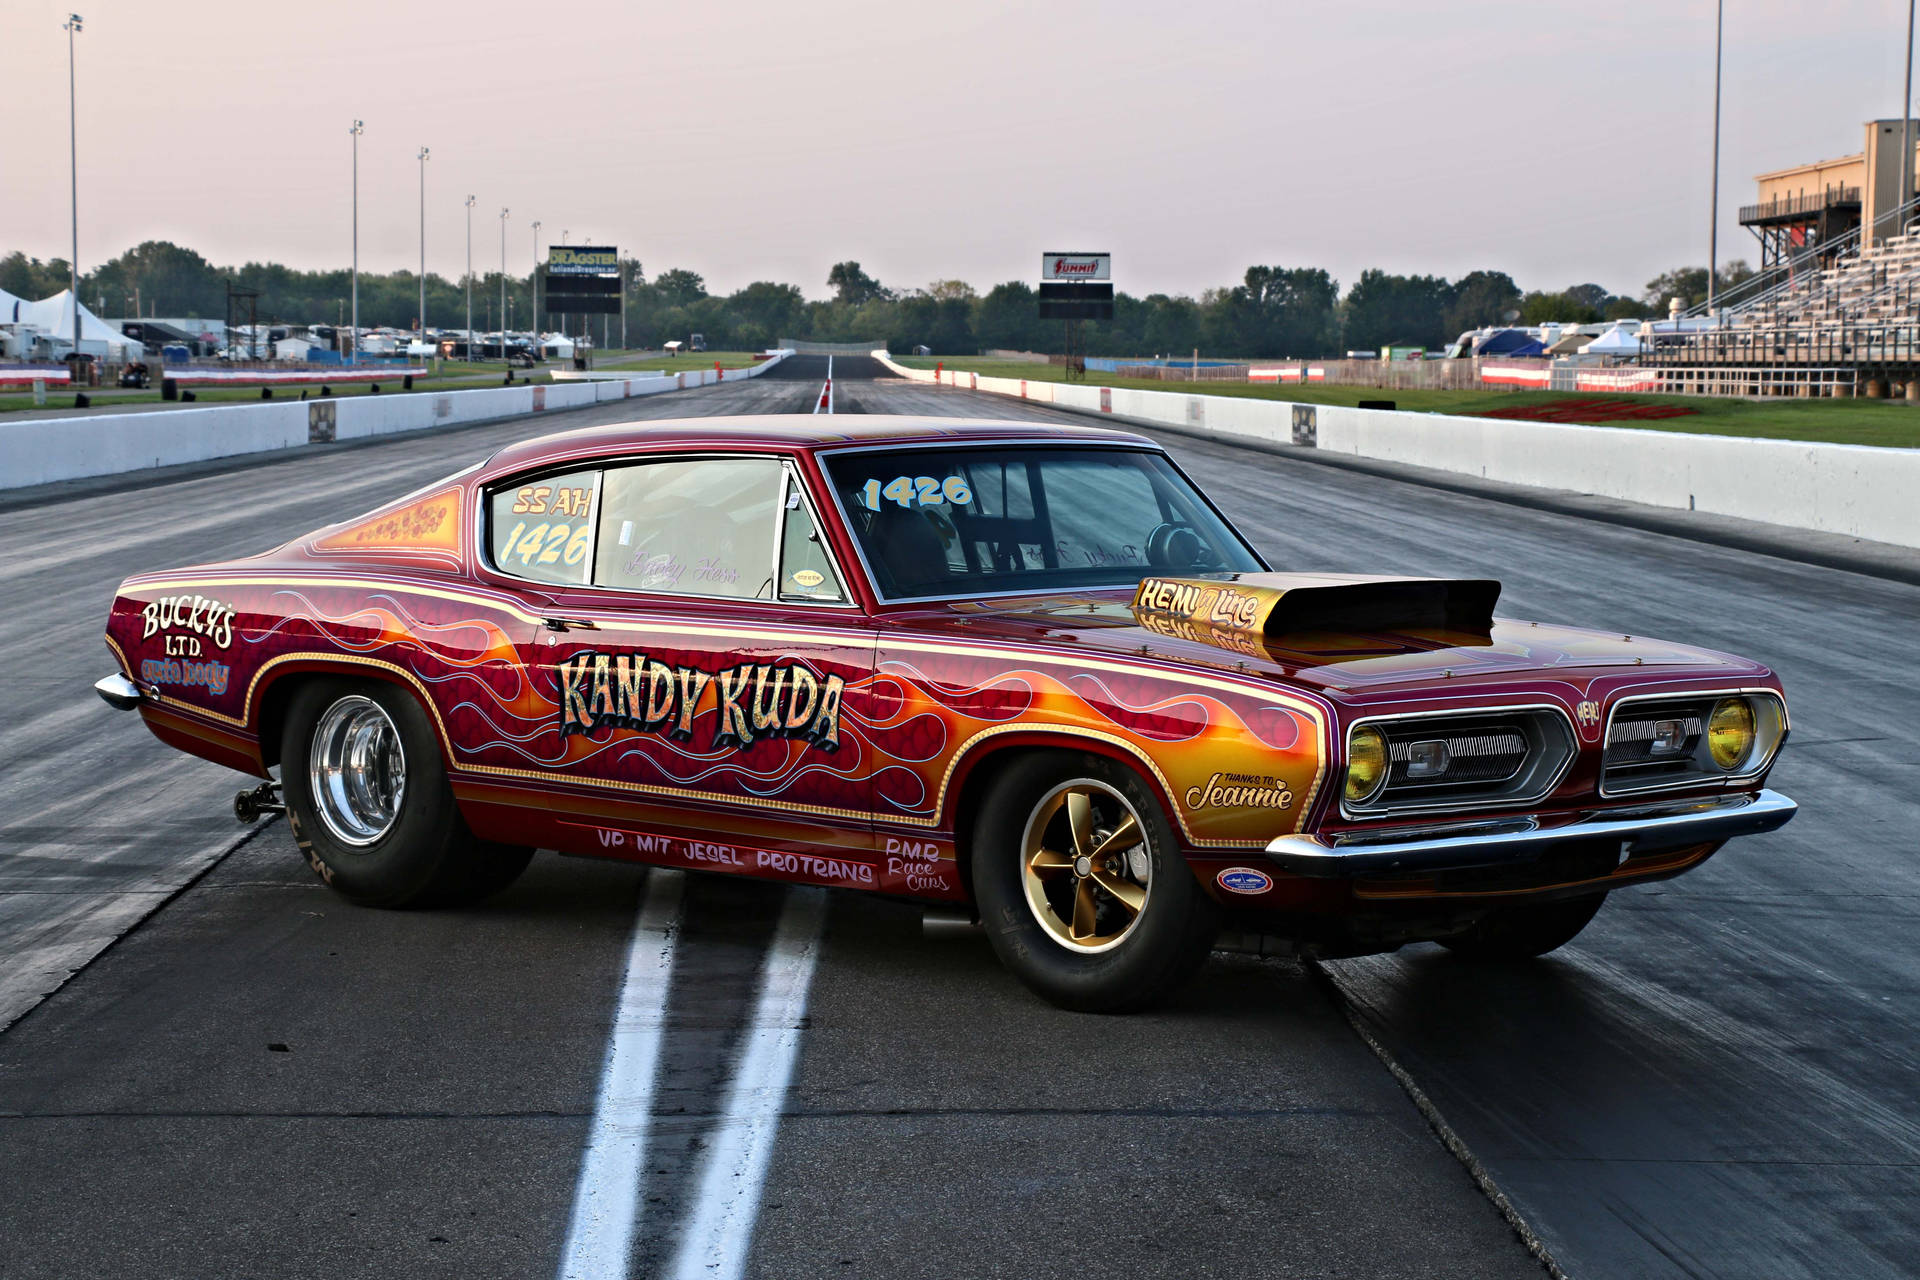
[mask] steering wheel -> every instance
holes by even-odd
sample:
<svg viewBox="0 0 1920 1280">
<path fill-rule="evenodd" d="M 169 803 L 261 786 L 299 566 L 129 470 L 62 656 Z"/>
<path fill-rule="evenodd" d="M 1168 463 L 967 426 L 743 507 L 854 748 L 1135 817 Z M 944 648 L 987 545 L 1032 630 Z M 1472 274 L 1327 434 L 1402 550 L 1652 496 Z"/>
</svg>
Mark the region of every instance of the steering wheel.
<svg viewBox="0 0 1920 1280">
<path fill-rule="evenodd" d="M 1155 527 L 1147 537 L 1145 547 L 1147 560 L 1154 569 L 1171 570 L 1188 570 L 1205 568 L 1214 557 L 1213 550 L 1191 524 L 1180 522 L 1163 522 Z"/>
</svg>

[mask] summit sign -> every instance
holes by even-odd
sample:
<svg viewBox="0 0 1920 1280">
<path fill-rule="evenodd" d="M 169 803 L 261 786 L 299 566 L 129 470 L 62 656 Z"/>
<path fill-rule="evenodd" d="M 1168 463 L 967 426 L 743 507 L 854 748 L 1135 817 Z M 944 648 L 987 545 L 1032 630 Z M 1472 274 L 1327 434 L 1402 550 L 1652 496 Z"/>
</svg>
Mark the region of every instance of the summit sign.
<svg viewBox="0 0 1920 1280">
<path fill-rule="evenodd" d="M 1111 281 L 1111 255 L 1102 253 L 1043 253 L 1041 282 Z"/>
</svg>

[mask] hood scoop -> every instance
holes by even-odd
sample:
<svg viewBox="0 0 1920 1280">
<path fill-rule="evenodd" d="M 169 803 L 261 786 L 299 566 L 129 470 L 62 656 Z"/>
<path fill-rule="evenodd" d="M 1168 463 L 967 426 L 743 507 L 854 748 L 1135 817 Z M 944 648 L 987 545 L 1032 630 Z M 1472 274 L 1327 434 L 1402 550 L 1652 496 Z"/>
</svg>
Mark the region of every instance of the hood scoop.
<svg viewBox="0 0 1920 1280">
<path fill-rule="evenodd" d="M 1326 632 L 1401 632 L 1430 629 L 1486 635 L 1489 631 L 1502 584 L 1494 580 L 1271 573 L 1245 573 L 1202 578 L 1149 577 L 1141 581 L 1131 606 L 1141 625 L 1164 632 L 1169 622 L 1250 638 Z"/>
</svg>

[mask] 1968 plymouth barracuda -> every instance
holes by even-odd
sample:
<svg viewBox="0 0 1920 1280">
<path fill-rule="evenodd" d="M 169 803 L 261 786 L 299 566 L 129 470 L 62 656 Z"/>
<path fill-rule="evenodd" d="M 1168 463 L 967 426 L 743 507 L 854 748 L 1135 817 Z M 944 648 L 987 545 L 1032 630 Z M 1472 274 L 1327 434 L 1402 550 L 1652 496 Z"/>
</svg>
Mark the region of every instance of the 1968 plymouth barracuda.
<svg viewBox="0 0 1920 1280">
<path fill-rule="evenodd" d="M 357 904 L 400 906 L 475 900 L 512 882 L 535 848 L 890 894 L 979 918 L 1003 962 L 1043 997 L 1082 1010 L 1139 1008 L 1191 974 L 1223 929 L 1282 940 L 1316 955 L 1355 955 L 1433 939 L 1470 956 L 1519 959 L 1551 950 L 1579 933 L 1611 890 L 1689 871 L 1732 837 L 1777 829 L 1795 805 L 1763 785 L 1789 728 L 1779 680 L 1756 662 L 1662 641 L 1494 617 L 1498 583 L 1276 573 L 1155 444 L 1124 432 L 1023 423 L 805 417 L 708 419 L 585 429 L 521 443 L 387 506 L 250 558 L 129 577 L 114 600 L 106 638 L 119 667 L 97 687 L 172 746 L 265 780 L 235 801 L 243 819 L 283 808 L 314 873 Z"/>
</svg>

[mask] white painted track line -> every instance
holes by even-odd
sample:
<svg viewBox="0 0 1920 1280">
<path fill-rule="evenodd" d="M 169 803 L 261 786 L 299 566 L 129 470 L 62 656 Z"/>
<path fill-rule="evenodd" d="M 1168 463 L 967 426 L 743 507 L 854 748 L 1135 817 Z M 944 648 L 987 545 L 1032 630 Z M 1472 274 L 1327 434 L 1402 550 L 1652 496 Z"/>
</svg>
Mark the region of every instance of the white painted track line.
<svg viewBox="0 0 1920 1280">
<path fill-rule="evenodd" d="M 818 889 L 791 890 L 766 959 L 758 1001 L 740 1049 L 723 1116 L 718 1120 L 695 1206 L 687 1222 L 671 1274 L 677 1280 L 736 1280 L 744 1274 L 764 1185 L 789 1084 L 799 1052 L 802 1024 L 819 952 L 827 905 L 826 892 Z"/>
<path fill-rule="evenodd" d="M 644 1196 L 645 1164 L 666 1009 L 686 876 L 675 870 L 650 870 L 630 943 L 608 1055 L 602 1078 L 590 1137 L 582 1162 L 568 1234 L 558 1275 L 564 1280 L 619 1280 L 626 1276 L 635 1225 Z"/>
</svg>

